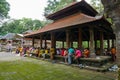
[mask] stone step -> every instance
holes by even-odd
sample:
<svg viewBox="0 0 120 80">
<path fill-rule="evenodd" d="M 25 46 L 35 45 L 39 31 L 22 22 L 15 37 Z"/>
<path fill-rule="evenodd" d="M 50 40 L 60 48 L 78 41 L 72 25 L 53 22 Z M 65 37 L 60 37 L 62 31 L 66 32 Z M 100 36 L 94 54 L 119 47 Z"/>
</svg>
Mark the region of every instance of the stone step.
<svg viewBox="0 0 120 80">
<path fill-rule="evenodd" d="M 102 72 L 108 71 L 109 68 L 115 64 L 113 63 L 111 63 L 109 62 L 101 66 L 97 67 L 93 66 L 83 65 L 83 67 L 81 67 L 81 66 L 77 64 L 73 64 L 69 65 L 69 64 L 59 60 L 53 60 L 52 62 L 56 63 L 61 64 L 62 64 L 73 67 L 77 67 L 78 68 L 92 70 Z M 49 61 L 51 62 L 51 60 L 49 59 L 44 59 L 36 57 L 32 57 L 35 58 L 42 60 Z"/>
<path fill-rule="evenodd" d="M 85 66 L 82 68 L 87 69 L 96 71 L 103 72 L 108 71 L 109 68 L 115 64 L 112 63 L 106 63 L 108 64 L 104 64 L 104 65 L 99 67 L 89 66 Z"/>
</svg>

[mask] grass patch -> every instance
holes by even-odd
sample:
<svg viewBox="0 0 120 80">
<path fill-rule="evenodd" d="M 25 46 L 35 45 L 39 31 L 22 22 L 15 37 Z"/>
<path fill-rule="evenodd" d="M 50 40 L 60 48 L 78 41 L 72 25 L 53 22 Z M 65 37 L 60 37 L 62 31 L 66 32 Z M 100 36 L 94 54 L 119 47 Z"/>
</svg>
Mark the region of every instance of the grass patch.
<svg viewBox="0 0 120 80">
<path fill-rule="evenodd" d="M 91 71 L 82 69 L 75 68 L 68 66 L 60 64 L 53 64 L 49 62 L 38 60 L 29 58 L 25 58 L 27 59 L 12 61 L 4 61 L 0 62 L 0 80 L 114 80 L 114 78 L 112 77 L 110 77 L 110 75 L 98 72 Z"/>
</svg>

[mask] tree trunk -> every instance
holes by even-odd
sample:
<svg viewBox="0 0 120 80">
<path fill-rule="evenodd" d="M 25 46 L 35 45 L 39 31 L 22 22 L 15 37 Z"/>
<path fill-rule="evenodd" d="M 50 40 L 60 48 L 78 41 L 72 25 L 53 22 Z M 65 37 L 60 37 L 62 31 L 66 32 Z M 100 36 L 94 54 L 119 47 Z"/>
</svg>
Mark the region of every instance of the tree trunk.
<svg viewBox="0 0 120 80">
<path fill-rule="evenodd" d="M 114 32 L 116 36 L 116 45 L 117 55 L 116 53 L 117 58 L 116 62 L 119 66 L 120 64 L 120 0 L 101 0 L 104 6 L 105 11 L 108 16 L 108 17 L 112 18 L 113 22 L 113 23 L 112 27 Z"/>
<path fill-rule="evenodd" d="M 116 62 L 119 66 L 120 65 L 120 31 L 116 33 L 116 48 L 117 52 L 116 57 L 117 55 Z"/>
</svg>

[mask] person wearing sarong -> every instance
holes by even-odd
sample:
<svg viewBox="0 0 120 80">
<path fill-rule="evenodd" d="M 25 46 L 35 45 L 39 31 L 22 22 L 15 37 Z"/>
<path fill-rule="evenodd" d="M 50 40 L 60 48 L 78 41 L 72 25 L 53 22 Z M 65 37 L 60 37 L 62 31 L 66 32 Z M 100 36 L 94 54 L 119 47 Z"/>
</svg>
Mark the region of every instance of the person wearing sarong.
<svg viewBox="0 0 120 80">
<path fill-rule="evenodd" d="M 75 52 L 73 48 L 72 47 L 68 49 L 68 64 L 72 64 L 72 60 L 74 53 Z"/>
<path fill-rule="evenodd" d="M 78 49 L 76 49 L 75 52 L 74 60 L 78 63 L 76 64 L 79 64 L 79 59 L 82 55 L 81 51 Z"/>
<path fill-rule="evenodd" d="M 90 53 L 89 49 L 86 48 L 84 51 L 84 57 L 87 58 L 89 57 Z"/>
</svg>

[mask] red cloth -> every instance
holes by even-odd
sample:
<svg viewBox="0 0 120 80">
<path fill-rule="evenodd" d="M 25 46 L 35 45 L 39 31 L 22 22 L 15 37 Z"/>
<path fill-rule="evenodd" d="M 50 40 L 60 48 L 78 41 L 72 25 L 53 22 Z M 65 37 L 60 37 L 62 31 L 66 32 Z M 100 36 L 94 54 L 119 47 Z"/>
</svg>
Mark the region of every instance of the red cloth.
<svg viewBox="0 0 120 80">
<path fill-rule="evenodd" d="M 61 52 L 61 56 L 64 56 L 64 51 L 66 50 L 62 49 Z"/>
</svg>

